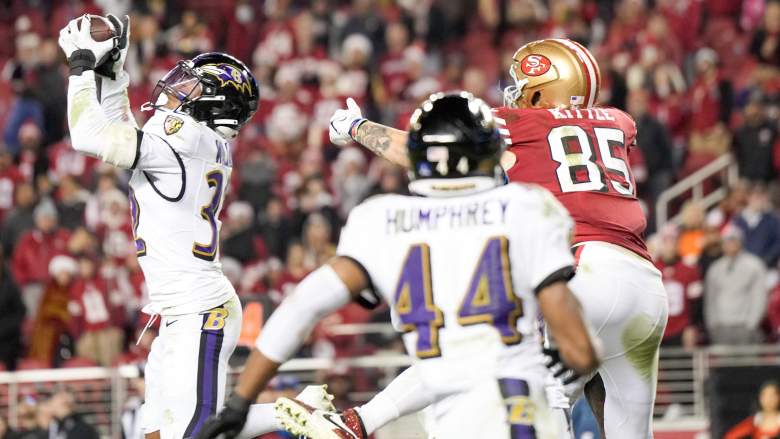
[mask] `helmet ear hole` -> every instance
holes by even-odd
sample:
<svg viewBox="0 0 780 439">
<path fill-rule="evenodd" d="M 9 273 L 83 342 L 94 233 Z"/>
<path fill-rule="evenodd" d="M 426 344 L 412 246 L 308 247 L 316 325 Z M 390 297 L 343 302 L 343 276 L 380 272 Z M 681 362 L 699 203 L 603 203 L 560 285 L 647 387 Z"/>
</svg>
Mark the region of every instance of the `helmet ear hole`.
<svg viewBox="0 0 780 439">
<path fill-rule="evenodd" d="M 541 92 L 539 91 L 535 91 L 531 99 L 531 105 L 533 106 L 537 106 L 541 99 Z"/>
</svg>

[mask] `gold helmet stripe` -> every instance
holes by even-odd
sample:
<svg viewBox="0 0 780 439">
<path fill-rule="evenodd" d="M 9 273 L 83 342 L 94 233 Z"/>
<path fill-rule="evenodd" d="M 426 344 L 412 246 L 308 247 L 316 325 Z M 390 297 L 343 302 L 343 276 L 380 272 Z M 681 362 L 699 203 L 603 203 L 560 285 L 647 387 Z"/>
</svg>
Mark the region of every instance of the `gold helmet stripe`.
<svg viewBox="0 0 780 439">
<path fill-rule="evenodd" d="M 582 49 L 582 47 L 575 44 L 570 40 L 566 39 L 550 39 L 563 45 L 575 53 L 580 61 L 586 74 L 585 77 L 587 80 L 587 86 L 588 92 L 585 98 L 586 108 L 591 107 L 595 104 L 595 100 L 597 92 L 598 80 L 594 66 L 591 57 L 587 55 L 587 51 Z"/>
</svg>

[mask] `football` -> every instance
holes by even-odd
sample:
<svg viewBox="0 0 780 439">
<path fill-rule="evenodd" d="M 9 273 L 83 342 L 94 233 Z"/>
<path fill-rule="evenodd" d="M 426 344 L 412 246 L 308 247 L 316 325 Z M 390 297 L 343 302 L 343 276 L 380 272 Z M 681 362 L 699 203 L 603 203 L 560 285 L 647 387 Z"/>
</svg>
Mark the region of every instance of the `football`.
<svg viewBox="0 0 780 439">
<path fill-rule="evenodd" d="M 90 34 L 94 41 L 101 42 L 117 36 L 117 34 L 109 20 L 107 18 L 97 15 L 90 15 L 89 16 L 91 24 Z M 79 19 L 79 30 L 81 27 L 81 22 L 83 18 Z"/>
</svg>

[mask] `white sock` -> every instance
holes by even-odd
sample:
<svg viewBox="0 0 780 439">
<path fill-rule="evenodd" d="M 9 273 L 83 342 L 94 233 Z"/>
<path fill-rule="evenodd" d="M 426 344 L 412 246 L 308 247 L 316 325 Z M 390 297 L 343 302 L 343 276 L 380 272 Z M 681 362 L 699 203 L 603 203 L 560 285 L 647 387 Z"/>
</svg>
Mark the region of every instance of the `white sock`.
<svg viewBox="0 0 780 439">
<path fill-rule="evenodd" d="M 415 366 L 411 366 L 394 379 L 386 388 L 364 405 L 356 408 L 369 435 L 388 423 L 398 418 L 421 410 L 436 401 L 433 394 L 425 389 L 421 378 Z"/>
<path fill-rule="evenodd" d="M 258 436 L 272 432 L 284 430 L 274 415 L 274 403 L 268 403 L 266 404 L 254 404 L 250 406 L 246 422 L 238 437 L 240 439 L 252 439 Z"/>
</svg>

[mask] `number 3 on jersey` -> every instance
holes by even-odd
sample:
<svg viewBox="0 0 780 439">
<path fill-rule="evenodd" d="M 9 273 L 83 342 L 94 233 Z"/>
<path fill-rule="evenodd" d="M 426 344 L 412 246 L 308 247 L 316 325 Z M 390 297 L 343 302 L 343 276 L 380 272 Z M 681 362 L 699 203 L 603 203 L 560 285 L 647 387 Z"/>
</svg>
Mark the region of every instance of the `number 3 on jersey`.
<svg viewBox="0 0 780 439">
<path fill-rule="evenodd" d="M 605 192 L 609 190 L 606 183 L 608 178 L 611 188 L 621 195 L 631 197 L 635 196 L 635 190 L 632 177 L 626 160 L 617 157 L 618 149 L 625 148 L 625 136 L 622 130 L 614 128 L 595 127 L 593 130 L 601 162 L 606 170 L 606 177 L 598 163 L 598 158 L 594 153 L 592 144 L 586 131 L 581 127 L 573 125 L 554 127 L 547 136 L 552 159 L 560 165 L 555 169 L 562 193 L 570 192 L 591 191 Z M 581 152 L 572 152 L 570 144 L 576 140 L 580 147 Z M 611 177 L 620 175 L 622 182 Z"/>
<path fill-rule="evenodd" d="M 514 295 L 509 267 L 508 240 L 504 237 L 494 237 L 487 241 L 458 312 L 458 322 L 463 326 L 486 323 L 496 327 L 504 343 L 509 345 L 521 342 L 521 336 L 516 327 L 517 319 L 522 316 L 522 305 L 520 299 Z M 444 325 L 443 313 L 434 303 L 430 264 L 430 250 L 428 244 L 416 244 L 409 249 L 401 271 L 394 296 L 395 307 L 405 332 L 416 331 L 418 336 L 416 349 L 418 358 L 430 358 L 440 356 L 439 331 Z"/>
<path fill-rule="evenodd" d="M 218 217 L 222 202 L 224 189 L 223 185 L 224 181 L 224 174 L 218 170 L 214 170 L 205 175 L 209 188 L 214 188 L 214 192 L 209 203 L 205 205 L 201 208 L 201 216 L 204 220 L 208 221 L 211 229 L 211 238 L 209 244 L 203 244 L 194 242 L 192 252 L 195 257 L 208 261 L 213 261 L 216 256 L 219 244 L 219 232 Z"/>
<path fill-rule="evenodd" d="M 209 222 L 211 230 L 211 241 L 207 244 L 203 244 L 196 242 L 193 245 L 192 252 L 195 257 L 208 261 L 213 261 L 216 257 L 219 241 L 219 232 L 218 217 L 224 194 L 224 174 L 218 170 L 210 171 L 206 176 L 206 180 L 209 188 L 214 188 L 214 192 L 209 203 L 203 206 L 200 213 L 202 218 Z M 134 192 L 131 188 L 129 193 L 132 227 L 137 257 L 146 256 L 147 248 L 146 242 L 138 236 L 138 229 L 140 218 L 140 206 L 135 196 Z"/>
</svg>

